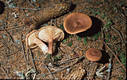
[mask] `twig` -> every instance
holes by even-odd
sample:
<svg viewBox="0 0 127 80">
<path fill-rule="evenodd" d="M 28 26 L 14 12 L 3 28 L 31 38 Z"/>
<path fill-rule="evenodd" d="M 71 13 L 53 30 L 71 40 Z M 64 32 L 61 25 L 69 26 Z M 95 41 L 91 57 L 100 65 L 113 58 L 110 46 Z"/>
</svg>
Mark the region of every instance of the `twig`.
<svg viewBox="0 0 127 80">
<path fill-rule="evenodd" d="M 52 79 L 54 79 L 54 75 L 53 75 L 48 67 L 48 66 L 43 63 L 45 67 L 48 71 L 51 76 Z"/>
<path fill-rule="evenodd" d="M 1 67 L 2 70 L 5 74 L 8 79 L 9 79 L 9 77 L 4 67 Z"/>
<path fill-rule="evenodd" d="M 96 73 L 96 70 L 98 66 L 98 63 L 93 63 L 92 61 L 92 68 L 90 70 L 92 71 L 90 71 L 88 76 L 88 80 L 93 80 Z"/>
<path fill-rule="evenodd" d="M 71 58 L 61 62 L 62 63 L 57 63 L 60 65 L 62 65 L 70 62 L 75 59 L 80 58 L 78 57 L 74 57 L 72 58 Z"/>
<path fill-rule="evenodd" d="M 22 27 L 17 26 L 19 27 L 14 27 L 4 28 L 7 30 L 14 30 Z M 0 29 L 0 32 L 3 32 L 4 30 L 5 29 Z"/>
<path fill-rule="evenodd" d="M 81 57 L 77 59 L 74 63 L 63 68 L 56 71 L 50 73 L 54 74 L 61 71 L 66 69 L 74 65 L 84 58 L 84 56 L 81 56 Z M 49 75 L 49 73 L 47 74 L 45 74 L 45 76 Z"/>
<path fill-rule="evenodd" d="M 8 35 L 14 44 L 14 39 L 13 38 L 8 31 L 7 31 L 5 27 L 7 23 L 8 17 L 8 11 L 5 19 L 7 21 L 3 23 L 3 28 L 4 30 Z"/>
<path fill-rule="evenodd" d="M 117 67 L 112 69 L 112 72 L 114 69 L 114 71 L 122 66 L 123 65 L 118 65 Z"/>
<path fill-rule="evenodd" d="M 25 49 L 22 39 L 23 34 L 22 36 L 21 34 L 21 43 L 23 52 L 25 63 L 26 61 L 27 69 L 28 67 L 28 63 L 27 59 L 25 55 Z"/>
<path fill-rule="evenodd" d="M 37 9 L 37 7 L 33 4 L 32 4 L 30 0 L 28 0 L 29 4 Z"/>
<path fill-rule="evenodd" d="M 37 8 L 27 8 L 15 7 L 16 8 L 24 10 L 32 10 L 36 11 L 40 10 L 40 8 L 36 9 Z"/>
<path fill-rule="evenodd" d="M 32 63 L 34 67 L 34 68 L 36 71 L 37 73 L 37 69 L 35 65 L 35 61 L 34 61 L 32 52 L 30 48 L 28 46 L 28 51 L 29 49 L 30 53 L 32 59 Z"/>
<path fill-rule="evenodd" d="M 116 59 L 125 71 L 126 71 L 126 69 L 124 65 L 122 64 L 114 52 L 110 49 L 108 45 L 104 42 L 105 45 L 111 52 Z"/>
<path fill-rule="evenodd" d="M 29 1 L 31 0 L 28 0 L 28 2 L 31 6 L 36 7 Z"/>
<path fill-rule="evenodd" d="M 5 28 L 4 26 L 4 30 L 8 35 L 14 44 L 14 39 L 13 38 L 10 34 Z"/>
<path fill-rule="evenodd" d="M 111 27 L 117 34 L 118 32 L 118 36 L 119 35 L 122 42 L 123 43 L 124 42 L 125 43 L 124 39 L 123 38 L 122 33 L 112 26 Z"/>
</svg>

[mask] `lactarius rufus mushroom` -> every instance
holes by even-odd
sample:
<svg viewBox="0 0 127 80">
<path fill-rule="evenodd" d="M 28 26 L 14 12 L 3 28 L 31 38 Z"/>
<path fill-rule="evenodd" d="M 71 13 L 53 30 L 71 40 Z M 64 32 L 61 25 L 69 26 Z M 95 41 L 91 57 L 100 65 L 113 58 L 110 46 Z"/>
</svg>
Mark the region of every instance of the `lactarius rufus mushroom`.
<svg viewBox="0 0 127 80">
<path fill-rule="evenodd" d="M 102 55 L 101 51 L 97 49 L 93 48 L 91 48 L 87 50 L 85 54 L 86 58 L 91 61 L 99 61 L 101 59 Z"/>
<path fill-rule="evenodd" d="M 30 48 L 34 48 L 38 46 L 39 46 L 44 54 L 46 54 L 48 52 L 48 48 L 47 45 L 40 40 L 36 37 L 36 32 L 38 31 L 34 30 L 33 31 L 26 35 L 26 46 Z"/>
<path fill-rule="evenodd" d="M 92 23 L 92 22 L 91 18 L 87 15 L 82 13 L 73 13 L 69 14 L 66 18 L 65 16 L 64 23 L 64 28 L 67 33 L 72 34 L 76 34 L 87 30 L 91 27 Z"/>
<path fill-rule="evenodd" d="M 59 41 L 63 39 L 64 39 L 64 32 L 60 29 L 54 26 L 47 26 L 40 28 L 40 29 L 37 34 L 36 36 L 43 41 L 48 43 L 48 50 L 49 48 L 48 53 L 51 54 L 53 53 L 53 42 L 55 41 Z"/>
</svg>

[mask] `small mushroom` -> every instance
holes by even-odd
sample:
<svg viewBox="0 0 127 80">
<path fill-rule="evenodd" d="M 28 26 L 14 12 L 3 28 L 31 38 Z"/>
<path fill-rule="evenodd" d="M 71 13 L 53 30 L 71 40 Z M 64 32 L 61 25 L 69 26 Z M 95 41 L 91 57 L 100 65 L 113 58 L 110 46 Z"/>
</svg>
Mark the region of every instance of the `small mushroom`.
<svg viewBox="0 0 127 80">
<path fill-rule="evenodd" d="M 76 34 L 87 30 L 91 27 L 92 23 L 92 22 L 91 18 L 87 15 L 82 13 L 71 13 L 71 14 L 67 16 L 64 20 L 64 28 L 67 33 L 72 34 Z"/>
<path fill-rule="evenodd" d="M 91 63 L 90 67 L 91 65 L 90 70 L 90 74 L 88 76 L 88 80 L 93 80 L 95 73 L 96 75 L 96 70 L 98 66 L 98 62 L 96 61 L 99 61 L 101 59 L 102 55 L 101 51 L 97 49 L 93 48 L 89 48 L 86 52 L 85 55 L 88 60 L 91 61 L 92 65 Z"/>
<path fill-rule="evenodd" d="M 34 48 L 38 46 L 39 46 L 44 54 L 46 54 L 48 52 L 48 48 L 46 44 L 41 41 L 41 40 L 36 37 L 36 34 L 37 30 L 33 30 L 33 31 L 26 35 L 26 46 L 30 48 Z"/>
<path fill-rule="evenodd" d="M 101 59 L 102 55 L 101 51 L 97 49 L 93 48 L 91 48 L 87 50 L 85 54 L 86 58 L 91 61 L 99 61 Z"/>
<path fill-rule="evenodd" d="M 48 43 L 48 50 L 49 48 L 48 53 L 51 54 L 53 53 L 53 42 L 55 41 L 59 41 L 63 39 L 64 39 L 64 32 L 60 29 L 55 26 L 46 26 L 41 28 L 40 27 L 39 31 L 38 31 L 36 36 L 43 41 Z"/>
</svg>

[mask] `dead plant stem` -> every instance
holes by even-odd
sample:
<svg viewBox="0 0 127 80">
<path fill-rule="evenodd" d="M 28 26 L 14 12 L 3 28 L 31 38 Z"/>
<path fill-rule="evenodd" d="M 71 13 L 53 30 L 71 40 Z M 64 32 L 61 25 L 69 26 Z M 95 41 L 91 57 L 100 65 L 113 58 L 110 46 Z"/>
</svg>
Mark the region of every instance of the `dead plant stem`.
<svg viewBox="0 0 127 80">
<path fill-rule="evenodd" d="M 31 57 L 33 66 L 36 72 L 37 72 L 37 69 L 35 65 L 35 61 L 34 61 L 32 52 L 30 48 L 28 48 L 30 52 Z"/>
<path fill-rule="evenodd" d="M 119 59 L 116 55 L 104 41 L 105 46 L 110 50 L 113 55 L 122 67 L 124 70 L 125 72 L 126 70 L 125 66 L 121 63 Z"/>
<path fill-rule="evenodd" d="M 118 36 L 119 35 L 122 42 L 123 44 L 124 42 L 124 40 L 121 32 L 112 26 L 111 27 L 117 34 L 118 32 Z"/>
<path fill-rule="evenodd" d="M 44 64 L 45 67 L 48 71 L 51 76 L 51 79 L 54 79 L 54 76 L 50 70 L 47 65 Z"/>
<path fill-rule="evenodd" d="M 50 73 L 54 74 L 58 72 L 62 71 L 74 65 L 80 61 L 85 57 L 83 56 L 82 56 L 77 59 L 76 60 L 74 63 L 63 68 L 56 71 Z M 47 74 L 45 74 L 45 76 L 49 75 L 49 73 Z"/>
<path fill-rule="evenodd" d="M 26 55 L 25 50 L 25 49 L 22 39 L 23 34 L 22 36 L 21 34 L 21 43 L 23 52 L 25 63 L 26 61 L 27 69 L 28 67 L 28 63 L 25 53 Z"/>
<path fill-rule="evenodd" d="M 7 78 L 8 80 L 9 78 L 9 76 L 7 72 L 3 66 L 1 68 L 2 70 L 5 74 Z"/>
</svg>

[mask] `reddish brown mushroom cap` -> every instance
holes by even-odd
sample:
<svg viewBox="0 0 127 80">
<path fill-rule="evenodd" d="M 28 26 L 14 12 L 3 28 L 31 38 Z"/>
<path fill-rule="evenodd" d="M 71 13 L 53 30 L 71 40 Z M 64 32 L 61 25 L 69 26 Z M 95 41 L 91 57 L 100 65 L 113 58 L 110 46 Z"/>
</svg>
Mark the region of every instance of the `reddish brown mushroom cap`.
<svg viewBox="0 0 127 80">
<path fill-rule="evenodd" d="M 87 50 L 85 54 L 86 58 L 91 61 L 99 61 L 101 59 L 102 55 L 101 51 L 97 49 L 93 48 L 91 48 Z"/>
<path fill-rule="evenodd" d="M 66 32 L 70 34 L 74 34 L 82 32 L 87 30 L 91 27 L 92 23 L 92 22 L 91 18 L 87 15 L 82 13 L 71 13 L 71 14 L 67 16 L 64 20 L 64 28 Z"/>
</svg>

